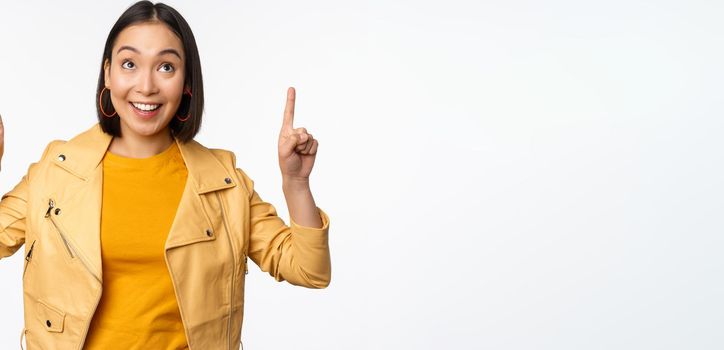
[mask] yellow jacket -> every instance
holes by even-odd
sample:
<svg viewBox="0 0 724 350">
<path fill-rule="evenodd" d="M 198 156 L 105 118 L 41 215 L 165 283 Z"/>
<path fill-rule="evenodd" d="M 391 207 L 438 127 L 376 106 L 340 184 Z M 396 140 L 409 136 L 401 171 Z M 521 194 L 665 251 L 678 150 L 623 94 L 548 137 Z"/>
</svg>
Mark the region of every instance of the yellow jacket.
<svg viewBox="0 0 724 350">
<path fill-rule="evenodd" d="M 319 209 L 323 225 L 321 229 L 300 226 L 293 222 L 287 226 L 270 203 L 263 202 L 253 188 L 253 181 L 235 165 L 234 152 L 218 149 L 209 149 L 194 141 L 183 144 L 176 140 L 188 170 L 188 179 L 165 245 L 165 258 L 174 288 L 190 349 L 239 349 L 244 305 L 244 288 L 248 257 L 277 280 L 311 288 L 325 288 L 330 283 L 331 269 L 328 241 L 329 217 Z M 25 263 L 23 275 L 25 337 L 28 349 L 82 349 L 90 323 L 102 293 L 102 273 L 100 243 L 100 218 L 102 198 L 102 159 L 112 138 L 96 125 L 68 141 L 56 140 L 49 143 L 39 161 L 30 165 L 27 173 L 13 189 L 2 196 L 0 203 L 0 257 L 10 256 L 25 243 Z"/>
</svg>

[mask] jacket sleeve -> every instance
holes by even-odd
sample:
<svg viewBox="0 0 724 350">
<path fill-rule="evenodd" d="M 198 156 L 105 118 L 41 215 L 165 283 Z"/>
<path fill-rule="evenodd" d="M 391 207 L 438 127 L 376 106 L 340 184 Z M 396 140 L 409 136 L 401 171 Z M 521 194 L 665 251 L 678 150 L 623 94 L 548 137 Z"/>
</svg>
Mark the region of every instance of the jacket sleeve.
<svg viewBox="0 0 724 350">
<path fill-rule="evenodd" d="M 324 288 L 329 285 L 331 278 L 331 266 L 328 242 L 329 219 L 326 213 L 317 207 L 323 224 L 322 228 L 316 228 L 301 226 L 290 219 L 291 225 L 287 226 L 283 220 L 279 217 L 273 205 L 263 201 L 254 189 L 254 183 L 241 169 L 236 168 L 237 174 L 243 182 L 249 196 L 250 220 L 250 233 L 248 255 L 263 271 L 267 272 L 278 281 L 287 281 L 291 284 L 311 288 Z"/>
<path fill-rule="evenodd" d="M 17 183 L 13 189 L 3 195 L 0 200 L 0 259 L 10 256 L 16 252 L 25 242 L 27 204 L 28 200 L 29 186 L 29 180 L 34 168 L 39 162 L 31 164 L 28 169 L 27 174 L 23 176 L 19 183 Z M 49 152 L 51 145 L 56 141 L 52 141 L 46 147 L 40 160 L 45 158 Z"/>
<path fill-rule="evenodd" d="M 28 188 L 27 175 L 24 175 L 19 183 L 11 190 L 3 195 L 0 201 L 0 258 L 5 258 L 15 253 L 25 242 L 25 222 Z"/>
</svg>

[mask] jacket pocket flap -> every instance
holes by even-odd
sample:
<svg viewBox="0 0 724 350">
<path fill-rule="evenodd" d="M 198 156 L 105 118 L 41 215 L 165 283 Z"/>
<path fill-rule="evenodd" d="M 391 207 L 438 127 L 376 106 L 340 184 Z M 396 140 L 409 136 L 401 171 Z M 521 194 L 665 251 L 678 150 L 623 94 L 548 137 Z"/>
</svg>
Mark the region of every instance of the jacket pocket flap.
<svg viewBox="0 0 724 350">
<path fill-rule="evenodd" d="M 49 305 L 42 301 L 38 301 L 37 308 L 37 314 L 38 318 L 48 332 L 62 332 L 64 324 L 65 313 Z"/>
</svg>

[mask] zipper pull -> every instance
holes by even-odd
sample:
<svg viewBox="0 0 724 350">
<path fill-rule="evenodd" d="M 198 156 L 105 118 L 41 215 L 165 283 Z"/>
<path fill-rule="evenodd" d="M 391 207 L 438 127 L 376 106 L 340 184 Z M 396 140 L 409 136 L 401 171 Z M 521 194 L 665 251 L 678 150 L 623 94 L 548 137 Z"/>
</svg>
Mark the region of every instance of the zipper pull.
<svg viewBox="0 0 724 350">
<path fill-rule="evenodd" d="M 35 242 L 34 240 L 32 244 L 31 245 L 31 249 L 30 247 L 29 251 L 26 256 L 25 259 L 27 262 L 31 262 L 29 261 L 31 260 L 34 247 Z"/>
<path fill-rule="evenodd" d="M 51 197 L 49 200 L 48 208 L 45 215 L 45 218 L 48 218 L 50 216 L 50 212 L 54 207 L 54 201 Z"/>
<path fill-rule="evenodd" d="M 245 255 L 244 258 L 245 271 L 245 275 L 248 275 L 248 265 L 247 260 L 248 262 L 247 255 Z"/>
</svg>

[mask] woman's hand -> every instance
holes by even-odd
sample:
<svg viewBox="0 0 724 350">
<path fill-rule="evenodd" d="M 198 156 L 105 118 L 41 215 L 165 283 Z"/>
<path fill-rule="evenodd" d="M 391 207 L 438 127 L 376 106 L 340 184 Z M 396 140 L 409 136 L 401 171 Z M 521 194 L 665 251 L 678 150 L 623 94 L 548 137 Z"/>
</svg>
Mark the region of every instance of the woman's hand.
<svg viewBox="0 0 724 350">
<path fill-rule="evenodd" d="M 287 93 L 287 98 L 282 127 L 280 132 L 278 146 L 279 164 L 284 181 L 291 182 L 303 181 L 308 181 L 316 156 L 318 145 L 318 141 L 302 127 L 298 128 L 293 127 L 295 101 L 295 88 L 289 87 Z"/>
<path fill-rule="evenodd" d="M 315 159 L 318 146 L 318 141 L 302 127 L 298 128 L 293 127 L 295 100 L 295 89 L 291 86 L 287 91 L 287 98 L 282 127 L 280 132 L 278 145 L 279 163 L 283 179 L 283 190 L 292 222 L 308 227 L 321 228 L 322 224 L 321 217 L 314 200 L 309 185 L 309 178 Z"/>
</svg>

